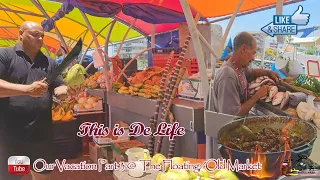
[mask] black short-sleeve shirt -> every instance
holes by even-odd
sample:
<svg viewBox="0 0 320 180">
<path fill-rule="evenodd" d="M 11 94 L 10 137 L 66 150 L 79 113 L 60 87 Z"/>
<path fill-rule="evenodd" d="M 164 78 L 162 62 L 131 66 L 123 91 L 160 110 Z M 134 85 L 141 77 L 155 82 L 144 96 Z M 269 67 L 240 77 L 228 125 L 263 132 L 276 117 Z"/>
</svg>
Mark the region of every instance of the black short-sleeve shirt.
<svg viewBox="0 0 320 180">
<path fill-rule="evenodd" d="M 52 122 L 51 112 L 52 102 L 52 95 L 54 88 L 63 85 L 62 75 L 60 75 L 55 82 L 50 85 L 48 92 L 41 97 L 37 98 L 29 96 L 19 96 L 4 98 L 0 98 L 0 134 L 12 139 L 26 140 L 35 141 L 45 139 L 50 133 Z M 56 60 L 46 56 L 40 51 L 33 62 L 30 59 L 23 51 L 18 44 L 13 47 L 5 48 L 0 48 L 0 79 L 13 83 L 20 84 L 29 84 L 41 80 L 51 74 L 54 68 L 58 65 Z"/>
</svg>

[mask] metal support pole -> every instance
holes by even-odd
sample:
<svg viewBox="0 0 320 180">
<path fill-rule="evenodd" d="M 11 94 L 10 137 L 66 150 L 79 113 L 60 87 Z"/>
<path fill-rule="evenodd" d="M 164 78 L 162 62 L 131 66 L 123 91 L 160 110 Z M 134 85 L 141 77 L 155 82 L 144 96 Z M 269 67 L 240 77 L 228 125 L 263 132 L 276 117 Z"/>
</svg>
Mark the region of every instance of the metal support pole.
<svg viewBox="0 0 320 180">
<path fill-rule="evenodd" d="M 94 31 L 87 17 L 84 12 L 83 12 L 79 10 L 86 23 L 86 25 L 87 25 L 90 32 L 95 43 L 97 51 L 101 59 L 103 59 L 103 54 L 102 56 L 101 48 L 98 41 Z M 108 80 L 106 68 L 105 68 L 103 68 L 103 72 L 106 79 L 106 85 L 107 91 L 109 91 Z M 105 67 L 105 61 L 103 61 L 104 63 L 104 67 Z"/>
<path fill-rule="evenodd" d="M 130 30 L 131 30 L 135 23 L 137 19 L 134 19 L 134 20 L 131 24 L 129 28 L 127 30 L 124 36 L 123 37 L 122 42 L 121 42 L 117 52 L 116 55 L 116 56 L 120 54 L 120 51 L 125 40 Z"/>
<path fill-rule="evenodd" d="M 261 64 L 262 67 L 260 68 L 264 69 L 265 59 L 265 45 L 266 41 L 265 43 L 265 37 L 262 38 L 264 39 L 263 42 L 262 57 L 262 64 L 261 62 L 262 66 Z"/>
<path fill-rule="evenodd" d="M 61 41 L 61 42 L 63 46 L 64 48 L 65 46 L 66 51 L 69 52 L 68 46 L 67 45 L 63 37 L 58 28 L 54 25 L 55 33 L 56 31 L 57 35 Z M 47 19 L 51 19 L 50 18 L 49 16 L 41 5 L 40 3 L 36 2 L 36 0 L 31 0 L 31 1 L 43 14 Z"/>
<path fill-rule="evenodd" d="M 203 93 L 204 101 L 204 107 L 206 107 L 207 101 L 207 95 L 209 91 L 209 84 L 206 65 L 204 59 L 204 57 L 203 52 L 201 48 L 201 44 L 199 38 L 199 34 L 196 25 L 193 20 L 193 18 L 190 7 L 186 0 L 180 0 L 180 3 L 182 7 L 185 16 L 188 24 L 190 35 L 191 33 L 192 40 L 194 47 L 196 55 L 200 73 L 202 89 Z M 212 142 L 211 137 L 207 136 L 206 139 L 206 158 L 210 158 L 212 155 Z"/>
<path fill-rule="evenodd" d="M 0 11 L 4 11 L 11 12 L 15 13 L 28 15 L 38 17 L 46 17 L 44 15 L 38 14 L 35 13 L 22 11 L 10 9 L 8 8 L 4 8 L 0 7 Z"/>
<path fill-rule="evenodd" d="M 83 61 L 87 52 L 90 48 L 90 47 L 94 41 L 94 40 L 93 38 L 89 44 L 88 44 L 87 48 L 83 54 L 83 55 L 79 63 L 80 64 L 82 64 Z M 96 35 L 96 37 L 98 37 L 104 29 L 108 27 L 112 22 L 109 23 L 100 30 Z M 90 63 L 87 67 L 90 65 L 91 66 L 90 64 L 92 63 Z"/>
<path fill-rule="evenodd" d="M 152 26 L 151 42 L 151 47 L 154 48 L 155 48 L 155 32 L 156 26 L 154 23 Z"/>
<path fill-rule="evenodd" d="M 238 13 L 241 6 L 244 0 L 239 0 L 239 2 L 232 16 L 233 17 L 231 17 L 226 29 L 221 41 L 221 45 L 219 53 L 219 56 L 221 56 L 223 52 L 224 46 L 225 43 L 230 30 L 235 18 L 236 18 L 237 14 Z"/>
<path fill-rule="evenodd" d="M 204 44 L 210 51 L 213 56 L 217 59 L 218 59 L 218 55 L 217 54 L 213 48 L 207 41 L 199 31 L 198 30 L 198 34 L 200 38 L 200 39 Z"/>
<path fill-rule="evenodd" d="M 105 48 L 105 62 L 107 70 L 111 69 L 109 67 L 109 59 L 108 52 L 109 54 L 108 50 L 110 38 L 111 34 L 115 24 L 116 23 L 118 19 L 116 17 L 112 22 L 112 23 L 108 31 L 106 38 L 105 45 L 104 50 Z"/>
<path fill-rule="evenodd" d="M 276 5 L 276 15 L 282 15 L 283 10 L 284 0 L 277 0 Z M 280 43 L 284 43 L 284 36 L 277 35 L 277 42 Z"/>
<path fill-rule="evenodd" d="M 134 60 L 145 52 L 150 51 L 148 50 L 152 50 L 152 47 L 150 47 L 145 49 L 144 49 L 137 54 L 129 61 L 128 62 L 125 66 L 121 71 L 119 74 L 118 78 L 117 78 L 116 82 L 118 82 L 121 76 L 126 74 L 124 74 L 125 71 Z"/>
</svg>

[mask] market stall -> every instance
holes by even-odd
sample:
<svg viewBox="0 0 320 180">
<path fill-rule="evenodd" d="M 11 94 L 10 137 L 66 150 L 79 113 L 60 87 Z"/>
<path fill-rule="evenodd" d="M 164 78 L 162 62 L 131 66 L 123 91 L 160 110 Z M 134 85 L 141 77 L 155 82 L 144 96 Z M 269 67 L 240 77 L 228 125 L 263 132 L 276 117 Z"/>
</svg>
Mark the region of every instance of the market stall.
<svg viewBox="0 0 320 180">
<path fill-rule="evenodd" d="M 96 122 L 107 125 L 110 129 L 116 126 L 125 128 L 125 135 L 118 137 L 111 135 L 103 137 L 93 137 L 94 142 L 87 137 L 83 137 L 81 140 L 86 150 L 81 151 L 89 155 L 95 162 L 99 158 L 105 158 L 109 161 L 135 161 L 132 150 L 138 146 L 144 149 L 137 149 L 140 158 L 152 160 L 152 164 L 160 164 L 162 159 L 171 158 L 177 165 L 187 161 L 204 163 L 204 159 L 211 159 L 217 147 L 213 146 L 209 137 L 205 140 L 204 131 L 209 136 L 218 138 L 220 128 L 232 121 L 233 117 L 206 111 L 207 97 L 211 76 L 215 74 L 215 68 L 221 65 L 214 60 L 212 74 L 208 73 L 201 47 L 206 47 L 217 60 L 222 51 L 222 45 L 226 39 L 230 27 L 238 11 L 242 12 L 258 8 L 257 6 L 242 0 L 238 4 L 234 2 L 224 11 L 219 10 L 225 2 L 209 3 L 208 7 L 216 8 L 210 10 L 197 1 L 175 0 L 177 1 L 165 1 L 157 5 L 149 2 L 140 4 L 128 3 L 130 1 L 101 1 L 101 6 L 107 7 L 111 2 L 113 8 L 103 12 L 92 11 L 93 5 L 84 1 L 69 1 L 63 4 L 64 8 L 69 7 L 68 12 L 60 8 L 59 18 L 46 18 L 52 22 L 58 21 L 75 7 L 81 9 L 80 14 L 83 18 L 93 38 L 88 46 L 94 43 L 97 48 L 95 53 L 94 62 L 89 66 L 103 67 L 103 70 L 84 79 L 79 83 L 80 93 L 76 97 L 72 97 L 63 103 L 57 103 L 53 108 L 53 120 L 57 123 L 69 122 L 74 124 L 64 124 L 69 127 L 76 127 L 85 122 Z M 131 62 L 135 61 L 136 57 L 149 50 L 157 51 L 154 40 L 155 33 L 177 28 L 179 24 L 187 21 L 190 29 L 182 43 L 181 52 L 174 61 L 174 50 L 168 49 L 168 58 L 162 59 L 164 63 L 146 69 L 128 77 L 125 73 Z M 108 17 L 115 17 L 107 26 L 111 25 L 105 38 L 108 46 L 114 24 L 119 19 L 128 21 L 130 26 L 124 34 L 117 55 L 109 58 L 107 49 L 99 48 L 101 44 L 86 14 Z M 221 41 L 221 49 L 213 49 L 203 34 L 199 33 L 195 25 L 200 19 L 200 14 L 205 17 L 215 17 L 233 13 L 234 8 L 236 10 Z M 294 117 L 288 106 L 290 97 L 296 90 L 288 88 L 285 83 L 283 88 L 278 86 L 272 92 L 272 97 L 267 97 L 257 104 L 255 115 L 270 114 Z M 180 127 L 184 127 L 186 132 L 183 136 L 172 139 L 149 136 L 128 137 L 128 127 L 134 122 L 140 122 L 154 131 L 158 123 L 165 122 L 172 124 L 178 122 Z M 122 63 L 119 54 L 121 47 L 131 28 L 140 29 L 144 35 L 152 35 L 152 46 L 139 53 L 126 64 Z M 228 175 L 231 179 L 238 179 L 232 172 L 223 170 L 212 174 L 203 170 L 196 174 L 190 171 L 172 172 L 174 171 L 150 173 L 160 179 L 168 179 L 174 177 L 190 177 L 195 178 L 199 176 L 204 177 L 224 175 Z M 264 83 L 276 84 L 263 77 L 251 83 L 253 92 Z M 307 120 L 312 119 L 307 117 L 305 100 L 301 100 L 297 105 L 303 106 L 301 113 L 295 113 L 298 117 Z M 191 40 L 195 51 L 195 58 L 186 58 L 185 56 Z M 273 4 L 277 1 L 267 1 L 259 0 L 259 7 Z M 115 172 L 116 179 L 122 177 L 128 178 L 127 172 Z M 142 177 L 140 168 L 135 171 L 129 172 L 131 176 Z M 127 9 L 146 9 L 141 14 Z M 185 91 L 184 83 L 191 87 L 191 93 Z M 38 3 L 34 1 L 38 9 L 45 10 Z M 192 13 L 189 6 L 190 5 L 199 13 Z M 169 17 L 158 18 L 165 12 Z M 75 79 L 69 80 L 67 76 L 66 83 L 72 83 Z M 109 67 L 109 61 L 112 62 L 112 72 Z M 69 128 L 70 132 L 75 132 L 76 128 Z M 313 141 L 315 137 L 309 137 L 309 142 Z M 317 113 L 315 112 L 309 116 L 316 117 Z M 192 69 L 196 64 L 197 72 Z M 48 28 L 48 32 L 56 27 Z M 75 142 L 72 147 L 79 146 Z M 81 72 L 81 77 L 87 73 Z M 313 127 L 305 130 L 315 130 Z M 156 15 L 158 9 L 161 13 Z M 152 12 L 153 17 L 147 12 Z M 312 120 L 317 124 L 317 119 Z M 205 143 L 208 147 L 204 150 Z M 209 154 L 206 158 L 205 153 Z"/>
</svg>

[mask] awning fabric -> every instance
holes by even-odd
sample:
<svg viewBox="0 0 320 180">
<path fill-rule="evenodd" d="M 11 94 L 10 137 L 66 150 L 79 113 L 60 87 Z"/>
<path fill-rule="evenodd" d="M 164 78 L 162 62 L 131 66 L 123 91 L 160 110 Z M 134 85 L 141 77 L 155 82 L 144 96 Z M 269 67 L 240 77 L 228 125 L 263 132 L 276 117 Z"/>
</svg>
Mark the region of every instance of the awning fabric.
<svg viewBox="0 0 320 180">
<path fill-rule="evenodd" d="M 213 17 L 219 17 L 232 14 L 236 8 L 240 0 L 229 0 L 225 1 L 221 0 L 187 0 L 191 7 L 202 15 L 202 17 L 208 17 L 206 18 Z M 239 11 L 240 12 L 244 12 L 253 10 L 261 8 L 268 6 L 275 5 L 277 1 L 278 0 L 244 0 L 244 1 Z M 289 2 L 294 0 L 284 0 L 284 2 Z"/>
<path fill-rule="evenodd" d="M 117 42 L 121 41 L 129 25 L 137 18 L 134 29 L 129 32 L 127 39 L 135 38 L 142 35 L 150 35 L 152 30 L 152 23 L 156 24 L 156 33 L 160 33 L 170 31 L 178 28 L 178 22 L 185 22 L 185 18 L 180 4 L 180 0 L 61 0 L 58 2 L 39 0 L 39 1 L 48 14 L 51 19 L 47 19 L 29 0 L 1 0 L 0 5 L 0 40 L 0 46 L 7 46 L 17 39 L 18 29 L 22 22 L 26 20 L 42 23 L 44 27 L 48 26 L 49 30 L 50 23 L 54 22 L 67 42 L 68 46 L 72 47 L 77 39 L 81 36 L 84 40 L 84 45 L 87 47 L 92 40 L 86 24 L 81 15 L 79 9 L 86 13 L 96 33 L 100 31 L 104 26 L 113 20 L 109 17 L 116 16 L 119 20 L 114 27 L 110 40 L 110 42 Z M 232 14 L 237 5 L 238 0 L 227 1 L 229 2 L 214 0 L 187 0 L 193 10 L 193 15 L 199 12 L 203 18 L 216 17 Z M 239 12 L 248 11 L 275 4 L 277 0 L 245 0 Z M 47 48 L 53 51 L 57 50 L 61 45 L 54 29 L 46 33 L 45 42 Z M 105 38 L 109 28 L 106 28 L 98 37 L 99 45 L 104 46 Z M 63 4 L 69 4 L 75 8 L 69 7 L 64 9 Z M 5 11 L 9 9 L 14 12 Z M 63 14 L 59 10 L 65 11 Z M 91 47 L 95 47 L 94 42 Z"/>
<path fill-rule="evenodd" d="M 15 1 L 9 0 L 1 0 L 0 5 L 0 46 L 2 47 L 11 46 L 12 43 L 15 43 L 18 38 L 18 30 L 23 21 L 34 21 L 40 23 L 47 18 L 28 0 L 19 0 Z M 84 41 L 84 47 L 88 46 L 92 39 L 92 37 L 84 20 L 81 15 L 79 10 L 76 7 L 74 10 L 61 19 L 56 22 L 56 25 L 63 36 L 69 48 L 74 46 L 77 40 L 82 37 Z M 53 54 L 61 45 L 60 41 L 54 30 L 47 32 L 46 31 L 44 40 L 47 47 L 53 50 Z M 128 28 L 128 26 L 122 23 L 118 22 L 115 25 L 110 38 L 110 42 L 117 42 L 121 41 Z M 97 33 L 106 25 L 114 19 L 108 18 L 104 18 L 87 15 L 88 18 L 91 23 L 94 30 Z M 57 2 L 44 1 L 40 0 L 41 4 L 51 18 L 57 11 L 61 7 L 61 3 Z M 101 46 L 103 46 L 105 42 L 105 38 L 110 27 L 107 27 L 97 38 Z M 127 39 L 129 39 L 141 36 L 142 34 L 132 29 L 127 36 Z M 10 9 L 16 12 L 12 12 L 6 11 L 3 9 Z M 92 43 L 91 47 L 95 48 L 95 43 Z"/>
</svg>

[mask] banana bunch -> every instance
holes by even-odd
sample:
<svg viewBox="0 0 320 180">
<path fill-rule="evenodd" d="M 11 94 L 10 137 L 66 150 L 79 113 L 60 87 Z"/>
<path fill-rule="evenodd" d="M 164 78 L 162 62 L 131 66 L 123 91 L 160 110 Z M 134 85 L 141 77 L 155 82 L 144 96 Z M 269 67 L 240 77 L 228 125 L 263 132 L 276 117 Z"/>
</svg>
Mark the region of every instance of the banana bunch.
<svg viewBox="0 0 320 180">
<path fill-rule="evenodd" d="M 119 89 L 125 85 L 123 84 L 118 82 L 114 82 L 113 84 L 112 82 L 112 88 L 114 92 L 118 92 Z"/>
<path fill-rule="evenodd" d="M 74 119 L 73 114 L 73 110 L 72 108 L 75 103 L 73 100 L 68 101 L 70 102 L 64 102 L 57 105 L 53 105 L 52 108 L 52 120 L 55 121 L 69 121 Z"/>
<path fill-rule="evenodd" d="M 151 98 L 157 98 L 160 90 L 160 87 L 157 85 L 143 85 L 142 83 L 127 87 L 120 83 L 117 82 L 112 85 L 114 91 L 119 93 L 120 94 L 124 94 L 136 96 L 142 97 L 150 99 Z"/>
<path fill-rule="evenodd" d="M 148 85 L 138 84 L 133 85 L 135 86 L 130 86 L 129 89 L 130 94 L 136 96 L 142 97 L 150 99 L 151 98 L 157 98 L 158 96 L 159 90 L 160 92 L 160 87 L 157 85 Z"/>
<path fill-rule="evenodd" d="M 128 87 L 124 86 L 122 86 L 118 91 L 119 94 L 130 94 L 129 89 Z"/>
</svg>

